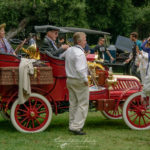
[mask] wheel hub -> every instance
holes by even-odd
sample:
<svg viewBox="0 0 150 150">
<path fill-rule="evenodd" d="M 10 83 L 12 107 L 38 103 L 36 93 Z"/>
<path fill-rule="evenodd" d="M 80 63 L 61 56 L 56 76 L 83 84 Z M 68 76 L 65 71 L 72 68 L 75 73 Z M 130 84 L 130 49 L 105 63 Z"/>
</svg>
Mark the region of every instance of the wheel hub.
<svg viewBox="0 0 150 150">
<path fill-rule="evenodd" d="M 145 110 L 141 110 L 141 115 L 144 115 L 146 111 Z"/>
<path fill-rule="evenodd" d="M 32 118 L 35 117 L 35 112 L 34 111 L 30 111 L 30 115 Z"/>
</svg>

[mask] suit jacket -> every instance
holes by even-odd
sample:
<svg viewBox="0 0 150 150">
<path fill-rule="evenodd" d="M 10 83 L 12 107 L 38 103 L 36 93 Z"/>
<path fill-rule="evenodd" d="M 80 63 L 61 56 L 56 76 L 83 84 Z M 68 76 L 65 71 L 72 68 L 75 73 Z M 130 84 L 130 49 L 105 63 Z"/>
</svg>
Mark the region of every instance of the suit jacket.
<svg viewBox="0 0 150 150">
<path fill-rule="evenodd" d="M 47 53 L 53 55 L 51 56 L 55 56 L 59 57 L 60 54 L 64 52 L 64 49 L 62 48 L 57 48 L 57 47 L 53 45 L 52 41 L 47 37 L 45 37 L 41 47 L 40 52 L 46 54 Z"/>
</svg>

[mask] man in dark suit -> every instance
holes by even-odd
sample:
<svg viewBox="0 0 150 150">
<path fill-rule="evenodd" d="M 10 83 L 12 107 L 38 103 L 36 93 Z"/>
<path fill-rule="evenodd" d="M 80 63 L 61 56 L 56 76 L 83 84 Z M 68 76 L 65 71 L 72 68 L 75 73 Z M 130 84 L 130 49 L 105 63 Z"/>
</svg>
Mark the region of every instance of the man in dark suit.
<svg viewBox="0 0 150 150">
<path fill-rule="evenodd" d="M 47 32 L 41 47 L 40 52 L 46 54 L 44 53 L 49 54 L 53 56 L 59 57 L 60 54 L 64 52 L 64 51 L 68 49 L 69 46 L 65 44 L 63 45 L 59 48 L 58 49 L 55 43 L 56 40 L 58 36 L 59 28 L 52 27 L 48 27 L 46 32 Z"/>
</svg>

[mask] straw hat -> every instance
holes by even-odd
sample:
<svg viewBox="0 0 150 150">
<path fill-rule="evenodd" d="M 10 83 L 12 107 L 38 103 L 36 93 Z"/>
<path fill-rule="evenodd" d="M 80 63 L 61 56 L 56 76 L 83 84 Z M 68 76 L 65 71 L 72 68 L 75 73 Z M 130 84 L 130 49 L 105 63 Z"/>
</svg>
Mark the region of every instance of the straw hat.
<svg viewBox="0 0 150 150">
<path fill-rule="evenodd" d="M 4 23 L 2 24 L 0 24 L 0 29 L 3 28 L 7 27 L 6 26 L 6 24 Z"/>
</svg>

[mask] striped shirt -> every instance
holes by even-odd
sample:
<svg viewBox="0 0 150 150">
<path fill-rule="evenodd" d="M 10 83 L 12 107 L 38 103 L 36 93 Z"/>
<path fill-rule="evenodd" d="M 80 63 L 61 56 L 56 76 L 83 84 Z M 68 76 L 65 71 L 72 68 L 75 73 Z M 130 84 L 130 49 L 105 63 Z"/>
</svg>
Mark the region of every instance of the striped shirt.
<svg viewBox="0 0 150 150">
<path fill-rule="evenodd" d="M 13 48 L 11 46 L 8 42 L 6 38 L 4 38 L 0 40 L 0 53 L 13 54 L 14 52 Z"/>
</svg>

